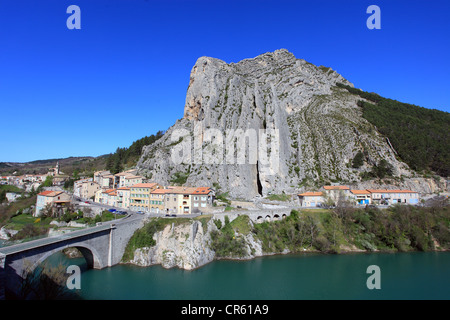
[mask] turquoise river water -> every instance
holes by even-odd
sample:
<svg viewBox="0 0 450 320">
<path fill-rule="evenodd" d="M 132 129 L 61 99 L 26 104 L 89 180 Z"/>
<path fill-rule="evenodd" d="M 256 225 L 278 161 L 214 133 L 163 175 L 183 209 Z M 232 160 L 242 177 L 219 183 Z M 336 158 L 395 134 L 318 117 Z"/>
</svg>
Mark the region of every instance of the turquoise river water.
<svg viewBox="0 0 450 320">
<path fill-rule="evenodd" d="M 173 300 L 261 300 L 346 299 L 450 299 L 450 252 L 415 252 L 413 253 L 384 253 L 327 255 L 319 254 L 280 255 L 261 257 L 246 261 L 237 261 L 225 260 L 215 261 L 193 271 L 182 270 L 177 268 L 165 269 L 160 266 L 140 267 L 129 265 L 120 265 L 100 270 L 86 270 L 83 265 L 84 259 L 67 259 L 61 254 L 52 256 L 53 262 L 62 260 L 66 264 L 80 264 L 82 271 L 80 280 L 81 288 L 75 292 L 83 299 L 109 300 L 114 299 L 126 300 L 130 299 Z M 380 269 L 380 289 L 368 289 L 366 282 L 370 274 L 366 272 L 369 265 L 377 265 Z"/>
</svg>

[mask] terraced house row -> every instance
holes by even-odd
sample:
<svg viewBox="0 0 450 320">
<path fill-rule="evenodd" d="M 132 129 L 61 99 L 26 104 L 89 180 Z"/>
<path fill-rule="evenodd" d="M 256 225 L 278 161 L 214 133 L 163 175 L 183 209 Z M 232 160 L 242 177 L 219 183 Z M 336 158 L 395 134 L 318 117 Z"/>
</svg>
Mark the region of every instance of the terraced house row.
<svg viewBox="0 0 450 320">
<path fill-rule="evenodd" d="M 404 190 L 396 189 L 392 190 L 384 189 L 376 189 L 354 190 L 351 189 L 347 186 L 342 186 L 323 186 L 323 191 L 311 192 L 305 192 L 298 195 L 298 200 L 301 207 L 320 207 L 330 203 L 335 204 L 340 200 L 347 200 L 358 205 L 382 205 L 405 204 L 415 205 L 419 203 L 419 193 L 411 190 Z"/>
<path fill-rule="evenodd" d="M 215 193 L 213 189 L 205 187 L 191 187 L 163 186 L 157 183 L 138 183 L 128 187 L 123 187 L 99 190 L 95 193 L 95 202 L 129 210 L 153 213 L 180 214 L 187 214 L 203 212 L 207 210 L 207 208 L 211 207 L 215 197 Z"/>
</svg>

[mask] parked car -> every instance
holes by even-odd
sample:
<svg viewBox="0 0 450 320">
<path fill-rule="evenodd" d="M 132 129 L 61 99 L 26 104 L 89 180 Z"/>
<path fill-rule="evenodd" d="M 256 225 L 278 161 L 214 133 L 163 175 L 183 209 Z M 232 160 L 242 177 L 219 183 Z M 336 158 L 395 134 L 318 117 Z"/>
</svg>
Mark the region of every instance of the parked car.
<svg viewBox="0 0 450 320">
<path fill-rule="evenodd" d="M 144 212 L 142 211 L 137 211 L 138 214 L 144 214 Z"/>
</svg>

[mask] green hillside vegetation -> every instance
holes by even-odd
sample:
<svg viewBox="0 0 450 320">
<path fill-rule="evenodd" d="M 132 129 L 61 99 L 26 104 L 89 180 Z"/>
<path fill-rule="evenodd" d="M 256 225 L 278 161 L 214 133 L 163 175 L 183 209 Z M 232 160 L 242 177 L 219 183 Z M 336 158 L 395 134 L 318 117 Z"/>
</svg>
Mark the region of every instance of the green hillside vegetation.
<svg viewBox="0 0 450 320">
<path fill-rule="evenodd" d="M 133 142 L 128 148 L 117 148 L 115 153 L 108 155 L 106 162 L 105 169 L 115 174 L 121 171 L 125 168 L 134 167 L 142 154 L 142 148 L 153 143 L 159 139 L 164 135 L 164 131 L 158 131 L 157 133 L 149 136 L 146 136 Z"/>
<path fill-rule="evenodd" d="M 292 211 L 290 216 L 281 221 L 267 222 L 252 225 L 247 216 L 242 216 L 230 222 L 225 217 L 225 226 L 219 220 L 215 221 L 218 231 L 212 232 L 211 237 L 212 241 L 211 246 L 216 252 L 217 257 L 227 257 L 232 258 L 244 256 L 248 254 L 243 236 L 251 232 L 255 238 L 260 240 L 264 253 L 280 253 L 287 250 L 291 252 L 318 251 L 328 253 L 338 253 L 344 250 L 384 251 L 388 252 L 409 251 L 450 250 L 450 213 L 449 206 L 434 207 L 430 208 L 400 205 L 383 210 L 373 208 L 359 209 L 349 207 L 330 210 L 310 210 Z"/>
<path fill-rule="evenodd" d="M 362 110 L 362 116 L 371 123 L 377 127 L 378 131 L 387 137 L 401 159 L 406 163 L 414 170 L 427 172 L 432 171 L 443 177 L 449 176 L 450 170 L 450 127 L 450 113 L 445 112 L 433 109 L 429 109 L 405 103 L 399 102 L 395 100 L 384 98 L 374 93 L 370 93 L 338 83 L 338 87 L 344 88 L 353 94 L 355 94 L 368 101 L 359 100 L 358 105 Z"/>
</svg>

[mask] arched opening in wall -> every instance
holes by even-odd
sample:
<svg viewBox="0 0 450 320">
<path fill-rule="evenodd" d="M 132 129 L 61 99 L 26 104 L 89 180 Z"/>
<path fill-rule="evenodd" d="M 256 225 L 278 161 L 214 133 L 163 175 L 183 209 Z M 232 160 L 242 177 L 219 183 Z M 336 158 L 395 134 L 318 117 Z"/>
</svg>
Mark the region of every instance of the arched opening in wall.
<svg viewBox="0 0 450 320">
<path fill-rule="evenodd" d="M 273 217 L 274 221 L 278 221 L 281 220 L 279 215 L 277 214 L 276 213 Z"/>
<path fill-rule="evenodd" d="M 80 299 L 76 291 L 73 286 L 81 282 L 81 273 L 93 267 L 94 263 L 94 257 L 92 253 L 89 249 L 81 247 L 71 247 L 59 251 L 51 252 L 33 265 L 29 264 L 25 261 L 19 292 L 19 299 L 47 300 L 68 299 Z"/>
</svg>

